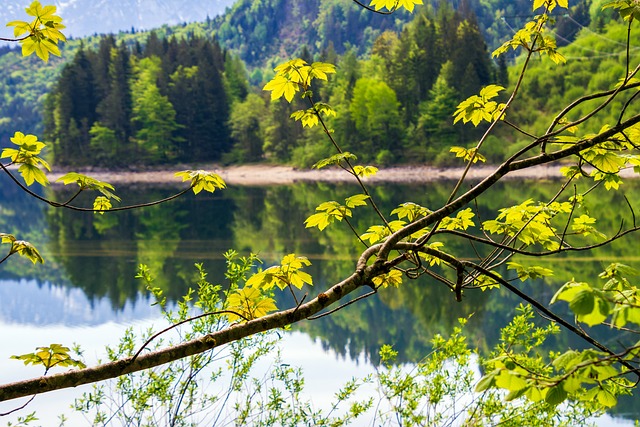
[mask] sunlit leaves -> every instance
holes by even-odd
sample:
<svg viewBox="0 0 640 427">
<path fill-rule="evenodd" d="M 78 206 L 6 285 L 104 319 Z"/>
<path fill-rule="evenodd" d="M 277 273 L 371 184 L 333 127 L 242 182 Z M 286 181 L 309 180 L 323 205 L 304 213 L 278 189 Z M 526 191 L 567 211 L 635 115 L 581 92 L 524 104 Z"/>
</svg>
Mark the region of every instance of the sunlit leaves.
<svg viewBox="0 0 640 427">
<path fill-rule="evenodd" d="M 187 171 L 176 172 L 175 177 L 181 177 L 183 182 L 186 181 L 191 181 L 191 187 L 194 193 L 197 194 L 204 190 L 213 194 L 216 189 L 222 189 L 226 188 L 226 184 L 222 178 L 217 174 L 202 170 L 185 170 Z"/>
<path fill-rule="evenodd" d="M 394 11 L 400 8 L 406 8 L 409 12 L 413 12 L 416 5 L 422 5 L 424 1 L 420 0 L 371 0 L 369 5 L 377 10 L 377 11 L 385 8 L 390 11 Z"/>
<path fill-rule="evenodd" d="M 574 218 L 571 226 L 572 231 L 576 233 L 581 234 L 587 236 L 592 234 L 603 238 L 607 238 L 604 234 L 596 230 L 594 224 L 596 223 L 596 219 L 584 214 L 579 217 Z"/>
<path fill-rule="evenodd" d="M 28 163 L 23 163 L 18 169 L 24 180 L 28 187 L 29 186 L 36 182 L 44 186 L 48 184 L 48 179 L 42 170 L 36 166 Z"/>
<path fill-rule="evenodd" d="M 111 201 L 107 198 L 103 196 L 99 196 L 94 200 L 93 209 L 97 212 L 95 213 L 104 214 L 104 211 L 109 211 L 112 207 Z"/>
<path fill-rule="evenodd" d="M 291 102 L 297 92 L 301 91 L 306 92 L 309 88 L 313 79 L 327 80 L 327 75 L 336 72 L 334 64 L 319 62 L 315 62 L 309 65 L 305 60 L 298 58 L 281 64 L 274 68 L 275 74 L 274 78 L 263 87 L 263 90 L 271 92 L 271 100 L 277 100 L 284 96 L 287 101 Z M 312 112 L 315 114 L 323 113 L 327 115 L 334 114 L 332 110 L 323 109 Z"/>
<path fill-rule="evenodd" d="M 345 200 L 345 205 L 342 205 L 334 201 L 322 202 L 316 209 L 316 213 L 308 217 L 305 221 L 306 228 L 316 227 L 322 231 L 329 225 L 336 221 L 341 221 L 348 217 L 352 217 L 352 209 L 359 206 L 365 206 L 366 204 L 367 195 L 360 194 L 349 197 Z"/>
<path fill-rule="evenodd" d="M 350 162 L 354 162 L 357 158 L 355 155 L 349 152 L 342 152 L 321 160 L 314 164 L 311 168 L 320 169 L 329 166 L 335 165 L 358 177 L 363 178 L 369 177 L 375 175 L 378 171 L 378 167 L 367 165 L 368 166 L 357 165 L 353 166 L 353 169 L 350 168 Z"/>
<path fill-rule="evenodd" d="M 617 327 L 623 327 L 629 322 L 640 325 L 640 298 L 640 289 L 627 278 L 640 276 L 640 271 L 627 265 L 619 263 L 612 263 L 598 276 L 602 279 L 606 280 L 601 289 L 610 296 L 614 306 L 612 314 L 612 323 Z M 637 282 L 636 278 L 633 283 Z"/>
<path fill-rule="evenodd" d="M 402 284 L 403 276 L 401 272 L 397 270 L 391 270 L 390 272 L 376 277 L 372 279 L 374 285 L 378 288 L 385 288 L 390 286 L 398 288 Z"/>
<path fill-rule="evenodd" d="M 310 128 L 317 125 L 319 122 L 319 118 L 321 114 L 325 116 L 336 116 L 336 112 L 327 104 L 317 102 L 319 103 L 315 103 L 313 107 L 306 110 L 299 110 L 292 113 L 290 117 L 297 121 L 301 121 L 303 127 L 308 127 Z"/>
<path fill-rule="evenodd" d="M 568 8 L 568 0 L 533 0 L 533 10 L 537 9 L 544 6 L 550 12 L 555 9 L 556 5 L 566 9 Z"/>
<path fill-rule="evenodd" d="M 490 85 L 485 87 L 481 90 L 479 95 L 474 95 L 461 102 L 454 113 L 454 124 L 461 120 L 465 123 L 472 122 L 474 126 L 478 126 L 483 121 L 492 122 L 502 117 L 505 104 L 492 101 L 498 94 L 506 88 L 498 85 Z"/>
<path fill-rule="evenodd" d="M 477 148 L 474 147 L 469 149 L 463 147 L 455 146 L 450 148 L 450 152 L 454 153 L 457 158 L 461 158 L 465 161 L 471 161 L 476 164 L 479 161 L 486 162 L 486 157 L 481 154 L 477 152 Z"/>
<path fill-rule="evenodd" d="M 402 219 L 406 218 L 410 223 L 417 219 L 425 216 L 433 212 L 427 208 L 423 207 L 412 202 L 405 202 L 391 212 L 391 215 L 397 215 L 398 219 Z"/>
<path fill-rule="evenodd" d="M 365 233 L 364 233 L 359 237 L 364 241 L 368 240 L 370 244 L 374 244 L 378 242 L 383 240 L 390 235 L 391 232 L 397 231 L 403 227 L 407 223 L 404 221 L 397 220 L 395 221 L 391 221 L 386 225 L 378 225 L 370 226 Z"/>
<path fill-rule="evenodd" d="M 315 208 L 318 213 L 313 214 L 305 220 L 305 224 L 306 228 L 317 227 L 321 231 L 336 220 L 341 221 L 347 216 L 352 216 L 351 210 L 350 210 L 334 201 L 327 202 L 324 202 Z"/>
<path fill-rule="evenodd" d="M 547 404 L 556 406 L 568 399 L 595 402 L 605 408 L 615 403 L 617 394 L 632 383 L 620 377 L 620 373 L 612 366 L 613 360 L 607 359 L 608 354 L 590 349 L 581 351 L 569 350 L 562 354 L 552 352 L 548 353 L 551 364 L 541 351 L 541 345 L 549 334 L 556 332 L 558 327 L 539 328 L 532 322 L 533 314 L 530 307 L 519 307 L 523 314 L 516 316 L 501 332 L 501 341 L 493 357 L 485 362 L 486 373 L 476 385 L 476 392 L 482 392 L 492 388 L 501 388 L 507 391 L 506 401 L 524 397 L 534 402 L 543 401 Z"/>
<path fill-rule="evenodd" d="M 4 233 L 0 233 L 0 244 L 8 244 L 12 246 L 9 251 L 9 255 L 17 254 L 26 258 L 33 262 L 34 264 L 38 262 L 44 263 L 44 260 L 37 249 L 30 243 L 26 241 L 16 239 L 16 237 L 10 234 Z"/>
<path fill-rule="evenodd" d="M 66 367 L 85 368 L 86 366 L 82 361 L 73 359 L 70 354 L 70 348 L 58 344 L 52 344 L 47 347 L 37 347 L 36 352 L 17 356 L 11 356 L 11 359 L 23 360 L 25 365 L 43 365 L 47 371 L 54 367 Z"/>
<path fill-rule="evenodd" d="M 474 281 L 474 285 L 478 287 L 483 291 L 487 290 L 500 288 L 500 284 L 493 278 L 489 276 L 480 274 L 482 275 L 477 276 Z M 492 273 L 500 278 L 502 276 L 496 272 Z"/>
<path fill-rule="evenodd" d="M 465 230 L 469 227 L 476 226 L 472 219 L 475 215 L 470 207 L 457 213 L 455 218 L 447 217 L 443 218 L 440 224 L 439 228 L 447 230 Z"/>
<path fill-rule="evenodd" d="M 35 135 L 28 134 L 26 135 L 21 132 L 15 132 L 14 136 L 10 138 L 11 142 L 19 147 L 18 149 L 8 148 L 4 148 L 0 156 L 0 158 L 10 158 L 13 164 L 20 164 L 19 171 L 28 186 L 36 182 L 44 186 L 49 182 L 44 172 L 40 169 L 40 165 L 50 171 L 49 164 L 39 156 L 45 144 L 39 141 Z"/>
<path fill-rule="evenodd" d="M 357 165 L 353 168 L 356 175 L 361 178 L 366 178 L 375 175 L 378 171 L 378 167 L 368 165 L 366 166 Z"/>
<path fill-rule="evenodd" d="M 60 30 L 65 28 L 60 17 L 55 15 L 56 7 L 51 5 L 44 6 L 38 1 L 34 1 L 29 7 L 25 9 L 28 15 L 33 16 L 34 20 L 30 22 L 22 21 L 13 21 L 8 23 L 7 26 L 14 27 L 14 37 L 20 37 L 20 42 L 22 45 L 22 52 L 23 56 L 28 56 L 35 52 L 37 56 L 44 61 L 48 61 L 50 53 L 60 57 L 60 51 L 58 47 L 58 42 L 67 40 Z"/>
<path fill-rule="evenodd" d="M 512 39 L 505 42 L 492 53 L 492 57 L 496 57 L 505 53 L 511 49 L 515 50 L 521 47 L 530 52 L 537 52 L 541 54 L 546 54 L 553 62 L 557 64 L 566 62 L 566 58 L 557 51 L 556 43 L 554 39 L 549 36 L 544 35 L 540 30 L 543 24 L 547 22 L 548 16 L 544 14 L 538 17 L 539 21 L 532 21 L 525 24 L 524 27 L 516 32 Z"/>
<path fill-rule="evenodd" d="M 618 10 L 622 18 L 628 21 L 632 21 L 633 19 L 640 20 L 640 5 L 637 0 L 622 0 L 620 1 L 613 1 L 606 3 L 602 6 L 602 9 L 613 8 Z"/>
<path fill-rule="evenodd" d="M 312 277 L 307 273 L 300 270 L 304 267 L 311 265 L 311 263 L 306 257 L 298 256 L 294 254 L 289 254 L 283 257 L 280 265 L 270 267 L 252 276 L 246 283 L 246 287 L 253 287 L 268 291 L 276 286 L 281 289 L 291 286 L 301 289 L 306 284 L 313 285 Z"/>
<path fill-rule="evenodd" d="M 580 153 L 583 159 L 592 165 L 600 171 L 606 173 L 616 173 L 620 171 L 620 169 L 624 167 L 627 159 L 625 157 L 614 151 L 611 150 L 617 147 L 612 147 L 608 145 L 600 145 L 585 150 Z"/>
<path fill-rule="evenodd" d="M 300 90 L 298 84 L 290 79 L 280 74 L 275 74 L 277 75 L 263 87 L 263 90 L 271 92 L 271 99 L 276 100 L 284 96 L 287 101 L 290 102 L 292 101 L 294 97 L 296 92 Z"/>
<path fill-rule="evenodd" d="M 442 259 L 439 257 L 422 251 L 419 252 L 419 256 L 424 259 L 428 262 L 430 266 L 441 265 Z M 437 251 L 442 252 L 442 249 L 445 245 L 441 242 L 433 242 L 425 246 L 428 248 Z"/>
<path fill-rule="evenodd" d="M 349 208 L 354 208 L 360 206 L 365 206 L 367 205 L 366 200 L 370 198 L 368 197 L 370 196 L 362 194 L 359 194 L 345 198 L 345 205 Z"/>
<path fill-rule="evenodd" d="M 568 302 L 570 308 L 576 316 L 577 320 L 585 323 L 591 326 L 602 323 L 606 319 L 610 312 L 610 306 L 604 293 L 600 290 L 593 288 L 589 284 L 582 282 L 576 282 L 572 280 L 561 287 L 559 291 L 554 296 L 551 303 L 560 300 Z"/>
<path fill-rule="evenodd" d="M 115 195 L 113 185 L 110 184 L 85 175 L 74 172 L 70 172 L 57 179 L 57 182 L 61 182 L 65 185 L 69 185 L 74 183 L 78 185 L 82 191 L 89 190 L 97 191 L 102 194 L 105 198 L 120 201 L 119 197 Z"/>
<path fill-rule="evenodd" d="M 526 267 L 518 263 L 514 262 L 507 262 L 507 269 L 515 270 L 517 274 L 519 279 L 523 282 L 529 279 L 536 279 L 544 277 L 553 276 L 553 270 L 539 266 Z"/>
<path fill-rule="evenodd" d="M 341 165 L 348 161 L 354 161 L 358 158 L 353 154 L 349 152 L 342 152 L 321 160 L 314 164 L 312 167 L 316 169 L 320 169 L 332 165 Z"/>
<path fill-rule="evenodd" d="M 227 301 L 228 305 L 227 310 L 236 313 L 227 313 L 228 320 L 232 322 L 236 320 L 250 320 L 265 316 L 270 312 L 277 310 L 274 299 L 263 295 L 261 291 L 257 288 L 248 286 L 242 289 L 239 289 L 230 294 Z"/>
<path fill-rule="evenodd" d="M 488 220 L 483 223 L 484 230 L 494 234 L 505 234 L 512 237 L 517 237 L 518 240 L 526 245 L 540 244 L 548 250 L 558 250 L 559 244 L 556 238 L 556 229 L 551 225 L 551 221 L 557 214 L 570 212 L 572 208 L 571 204 L 567 202 L 560 203 L 556 202 L 551 204 L 542 204 L 534 205 L 533 200 L 529 199 L 521 204 L 507 208 L 500 209 L 500 213 L 495 220 Z"/>
</svg>

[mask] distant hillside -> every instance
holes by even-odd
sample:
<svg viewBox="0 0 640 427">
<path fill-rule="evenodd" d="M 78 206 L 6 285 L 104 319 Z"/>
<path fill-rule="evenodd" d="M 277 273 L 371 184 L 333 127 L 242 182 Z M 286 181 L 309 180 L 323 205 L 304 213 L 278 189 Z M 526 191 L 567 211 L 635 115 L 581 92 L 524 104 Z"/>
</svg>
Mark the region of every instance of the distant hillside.
<svg viewBox="0 0 640 427">
<path fill-rule="evenodd" d="M 337 53 L 343 52 L 346 46 L 355 46 L 360 54 L 366 54 L 377 37 L 385 30 L 401 31 L 412 16 L 404 11 L 385 17 L 357 7 L 351 0 L 238 0 L 224 15 L 207 19 L 202 22 L 159 27 L 156 31 L 159 38 L 197 36 L 207 38 L 216 37 L 223 48 L 230 50 L 246 62 L 248 70 L 257 69 L 252 79 L 255 85 L 262 80 L 264 70 L 269 71 L 277 61 L 297 55 L 314 56 L 332 47 Z M 68 42 L 63 48 L 63 58 L 53 58 L 47 65 L 34 58 L 23 59 L 18 52 L 8 52 L 0 46 L 0 140 L 5 141 L 16 130 L 42 134 L 41 113 L 43 95 L 51 88 L 63 64 L 71 59 L 80 44 L 77 39 Z M 61 10 L 63 18 L 72 31 L 76 21 L 92 31 L 101 31 L 100 26 L 107 22 L 118 22 L 127 30 L 117 35 L 117 40 L 132 44 L 145 42 L 149 33 L 130 31 L 132 27 L 150 27 L 166 11 L 168 20 L 188 20 L 181 12 L 206 15 L 198 5 L 205 2 L 166 0 L 142 0 L 112 1 L 103 9 L 106 0 L 67 0 Z M 474 11 L 490 51 L 507 37 L 524 21 L 532 16 L 530 0 L 459 0 L 450 2 L 465 15 L 465 10 Z M 567 42 L 575 37 L 579 29 L 588 24 L 593 16 L 599 20 L 591 25 L 594 29 L 602 28 L 610 18 L 589 0 L 569 0 L 571 8 L 569 15 L 557 17 L 556 32 L 559 40 Z M 17 13 L 24 18 L 16 0 L 9 0 L 0 7 L 0 20 L 8 20 Z M 115 18 L 139 19 L 141 10 L 145 10 L 144 25 L 125 23 Z M 82 43 L 89 48 L 97 46 L 98 37 L 82 38 Z M 231 4 L 232 0 L 217 0 L 206 3 L 220 7 Z"/>
<path fill-rule="evenodd" d="M 514 107 L 514 121 L 527 124 L 526 129 L 533 134 L 539 134 L 545 131 L 552 117 L 559 113 L 561 108 L 585 94 L 612 89 L 626 73 L 625 69 L 627 25 L 611 21 L 598 31 L 584 28 L 572 44 L 561 49 L 561 53 L 567 58 L 567 64 L 556 65 L 549 61 L 536 60 L 531 64 L 526 82 Z M 610 106 L 599 113 L 600 121 L 596 121 L 598 128 L 580 128 L 577 133 L 581 135 L 593 132 L 599 132 L 600 123 L 608 123 L 612 125 L 617 122 L 622 100 L 619 99 Z M 632 30 L 630 55 L 632 67 L 640 61 L 640 32 Z M 581 103 L 568 118 L 574 120 L 589 112 L 603 101 L 598 99 L 593 101 Z M 511 73 L 514 78 L 519 66 L 511 68 Z M 633 112 L 637 110 L 637 106 L 632 105 Z"/>
<path fill-rule="evenodd" d="M 313 53 L 332 45 L 338 53 L 342 53 L 347 45 L 356 46 L 360 53 L 366 52 L 376 38 L 386 30 L 400 31 L 405 23 L 411 19 L 411 14 L 403 10 L 390 15 L 373 14 L 351 1 L 337 0 L 238 0 L 227 13 L 213 20 L 211 27 L 221 44 L 234 51 L 251 67 L 263 65 L 266 60 L 273 58 L 286 58 L 298 54 L 304 45 Z"/>
</svg>

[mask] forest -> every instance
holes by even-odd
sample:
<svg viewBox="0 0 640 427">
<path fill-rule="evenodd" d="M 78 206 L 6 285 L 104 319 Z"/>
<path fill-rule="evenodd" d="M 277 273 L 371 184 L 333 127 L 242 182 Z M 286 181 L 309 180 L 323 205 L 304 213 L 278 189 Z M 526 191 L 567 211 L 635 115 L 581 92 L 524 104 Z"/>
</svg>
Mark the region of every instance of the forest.
<svg viewBox="0 0 640 427">
<path fill-rule="evenodd" d="M 357 147 L 362 159 L 381 165 L 416 162 L 444 165 L 452 163 L 442 148 L 462 144 L 482 131 L 467 125 L 454 127 L 451 113 L 460 98 L 466 97 L 492 81 L 507 87 L 509 80 L 508 64 L 516 60 L 510 55 L 492 59 L 489 51 L 529 14 L 528 1 L 479 3 L 468 1 L 435 3 L 418 9 L 415 14 L 399 11 L 391 17 L 366 12 L 347 1 L 310 1 L 301 6 L 274 0 L 261 2 L 238 1 L 226 15 L 201 23 L 162 28 L 150 33 L 127 33 L 69 41 L 70 63 L 28 64 L 38 77 L 29 82 L 22 71 L 15 71 L 5 80 L 0 74 L 0 94 L 4 93 L 5 107 L 0 116 L 0 136 L 9 136 L 8 120 L 43 133 L 52 146 L 52 161 L 65 165 L 100 165 L 125 166 L 118 163 L 122 153 L 132 153 L 126 163 L 157 164 L 186 160 L 193 154 L 203 161 L 217 161 L 225 164 L 265 161 L 308 167 L 330 152 L 328 144 L 316 134 L 284 121 L 299 106 L 273 105 L 260 91 L 284 51 L 312 61 L 337 62 L 338 76 L 319 89 L 319 96 L 336 107 L 340 117 L 330 122 L 346 148 Z M 567 43 L 579 36 L 590 45 L 602 40 L 588 40 L 590 33 L 579 29 L 606 25 L 599 14 L 592 24 L 589 4 L 582 0 L 573 5 L 570 16 L 558 16 L 554 31 Z M 585 81 L 568 81 L 554 88 L 561 100 L 571 97 Z M 0 56 L 1 74 L 20 66 L 12 51 Z M 493 163 L 505 157 L 502 148 L 484 154 Z M 201 96 L 210 101 L 205 111 L 194 107 Z M 530 98 L 557 100 L 541 96 L 534 82 Z M 275 19 L 274 11 L 280 8 L 289 11 L 284 19 Z M 611 40 L 621 40 L 623 31 L 612 29 Z M 598 51 L 608 52 L 617 47 L 604 44 Z M 609 20 L 607 27 L 622 28 L 613 20 Z M 609 84 L 604 70 L 600 85 Z M 597 57 L 591 64 L 595 68 L 600 61 Z"/>
<path fill-rule="evenodd" d="M 227 124 L 231 102 L 246 96 L 248 90 L 241 63 L 223 52 L 218 43 L 199 38 L 160 40 L 152 32 L 143 48 L 137 43 L 132 51 L 122 44 L 117 46 L 114 37 L 106 37 L 101 40 L 96 51 L 86 50 L 81 46 L 72 61 L 65 66 L 54 88 L 48 96 L 44 109 L 45 137 L 52 142 L 54 161 L 61 165 L 125 166 L 132 163 L 145 164 L 166 163 L 196 158 L 206 161 L 218 160 L 231 146 Z"/>
</svg>

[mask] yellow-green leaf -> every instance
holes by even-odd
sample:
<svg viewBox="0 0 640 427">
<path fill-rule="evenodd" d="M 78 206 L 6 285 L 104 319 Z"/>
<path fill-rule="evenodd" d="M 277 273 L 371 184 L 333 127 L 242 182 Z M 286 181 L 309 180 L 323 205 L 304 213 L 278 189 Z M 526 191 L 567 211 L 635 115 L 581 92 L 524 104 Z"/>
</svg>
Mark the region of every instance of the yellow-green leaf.
<svg viewBox="0 0 640 427">
<path fill-rule="evenodd" d="M 281 75 L 277 75 L 262 88 L 266 91 L 271 91 L 271 99 L 276 100 L 284 96 L 287 101 L 290 102 L 292 101 L 295 94 L 299 89 L 298 84 L 286 78 Z"/>
<path fill-rule="evenodd" d="M 264 296 L 257 287 L 247 287 L 234 291 L 228 298 L 228 303 L 227 310 L 235 312 L 238 314 L 231 313 L 227 314 L 229 321 L 241 320 L 242 321 L 250 320 L 265 316 L 270 312 L 277 310 L 274 299 Z"/>
</svg>

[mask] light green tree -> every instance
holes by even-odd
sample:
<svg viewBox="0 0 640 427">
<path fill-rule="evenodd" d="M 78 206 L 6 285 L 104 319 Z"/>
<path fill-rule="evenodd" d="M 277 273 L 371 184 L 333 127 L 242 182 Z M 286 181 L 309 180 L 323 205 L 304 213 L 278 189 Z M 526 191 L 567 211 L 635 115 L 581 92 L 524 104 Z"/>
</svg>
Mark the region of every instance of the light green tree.
<svg viewBox="0 0 640 427">
<path fill-rule="evenodd" d="M 140 127 L 134 135 L 144 156 L 152 161 L 167 161 L 176 157 L 178 150 L 176 146 L 181 140 L 173 133 L 180 128 L 176 121 L 176 113 L 171 103 L 166 95 L 162 95 L 157 85 L 157 80 L 161 66 L 159 58 L 153 56 L 139 60 L 134 69 L 133 73 L 135 77 L 132 84 L 133 104 L 132 120 Z"/>
</svg>

